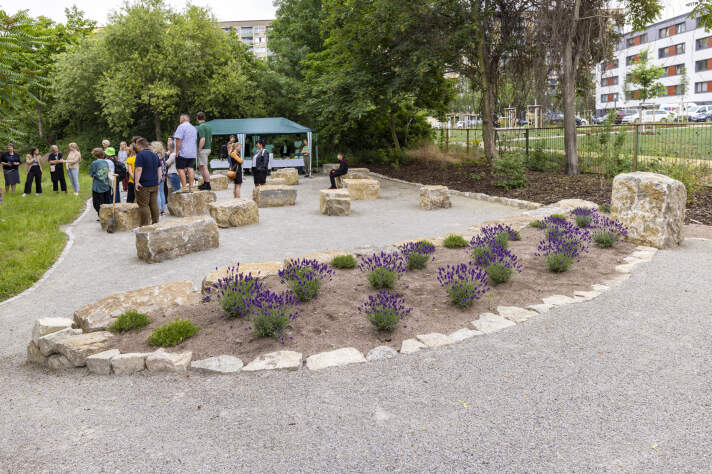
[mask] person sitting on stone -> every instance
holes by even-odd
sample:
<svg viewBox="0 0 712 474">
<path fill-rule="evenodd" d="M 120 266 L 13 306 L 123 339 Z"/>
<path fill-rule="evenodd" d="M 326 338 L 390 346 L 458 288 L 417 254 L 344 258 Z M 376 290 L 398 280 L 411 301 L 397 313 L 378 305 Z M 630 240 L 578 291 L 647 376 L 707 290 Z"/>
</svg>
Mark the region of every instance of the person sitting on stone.
<svg viewBox="0 0 712 474">
<path fill-rule="evenodd" d="M 337 156 L 339 160 L 339 168 L 331 170 L 329 178 L 331 182 L 331 187 L 328 189 L 337 189 L 335 178 L 341 176 L 346 175 L 348 171 L 348 165 L 342 153 L 339 153 Z"/>
</svg>

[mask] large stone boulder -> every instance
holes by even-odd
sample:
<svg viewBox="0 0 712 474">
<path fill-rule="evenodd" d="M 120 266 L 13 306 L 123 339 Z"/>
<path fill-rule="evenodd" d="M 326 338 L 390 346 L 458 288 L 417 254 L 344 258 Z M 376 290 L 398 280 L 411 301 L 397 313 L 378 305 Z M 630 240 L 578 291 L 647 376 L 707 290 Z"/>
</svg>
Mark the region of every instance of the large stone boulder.
<svg viewBox="0 0 712 474">
<path fill-rule="evenodd" d="M 611 216 L 620 221 L 628 227 L 628 241 L 657 248 L 666 248 L 678 246 L 683 240 L 683 227 L 687 196 L 685 187 L 681 182 L 660 174 L 645 172 L 623 173 L 614 178 L 611 203 Z"/>
<path fill-rule="evenodd" d="M 237 274 L 251 275 L 257 277 L 263 278 L 268 276 L 277 275 L 283 267 L 282 263 L 277 261 L 260 263 L 248 263 L 240 264 Z M 224 266 L 208 274 L 203 280 L 201 286 L 202 293 L 206 294 L 210 288 L 217 284 L 219 279 L 225 278 L 235 271 L 233 266 Z"/>
<path fill-rule="evenodd" d="M 296 168 L 281 168 L 273 171 L 272 176 L 276 178 L 280 178 L 285 180 L 287 185 L 299 185 L 299 177 L 298 172 Z"/>
<path fill-rule="evenodd" d="M 326 215 L 350 215 L 350 196 L 348 190 L 340 189 L 328 189 L 324 190 L 320 190 L 320 213 Z M 346 202 L 343 200 L 349 200 Z"/>
<path fill-rule="evenodd" d="M 115 207 L 111 204 L 102 204 L 100 208 L 99 217 L 101 226 L 103 230 L 107 229 L 110 220 L 113 214 L 115 221 L 114 232 L 131 231 L 140 226 L 140 217 L 137 203 L 116 203 Z"/>
<path fill-rule="evenodd" d="M 292 187 L 284 185 L 264 185 L 253 188 L 253 199 L 260 208 L 265 207 L 273 207 L 290 206 L 295 205 L 297 196 L 297 190 Z"/>
<path fill-rule="evenodd" d="M 448 188 L 445 186 L 434 186 L 428 185 L 420 188 L 420 207 L 424 209 L 429 210 L 440 208 L 450 208 L 452 205 L 449 197 Z"/>
<path fill-rule="evenodd" d="M 214 219 L 207 217 L 186 217 L 179 219 L 167 221 L 141 227 L 136 232 L 136 246 L 138 258 L 149 263 L 156 263 L 169 259 L 181 257 L 186 254 L 219 247 L 219 236 L 218 227 Z"/>
<path fill-rule="evenodd" d="M 351 179 L 370 179 L 370 170 L 367 168 L 349 168 L 346 174 L 335 178 L 335 181 L 337 188 L 344 188 L 345 184 L 342 180 Z"/>
<path fill-rule="evenodd" d="M 209 211 L 211 216 L 216 222 L 218 226 L 222 228 L 242 226 L 259 223 L 259 213 L 257 205 L 254 201 L 241 198 L 232 199 L 232 200 L 209 203 Z"/>
<path fill-rule="evenodd" d="M 273 175 L 266 178 L 266 183 L 267 185 L 280 186 L 285 186 L 288 184 L 286 180 L 286 179 L 279 177 L 274 176 L 274 173 Z"/>
<path fill-rule="evenodd" d="M 379 181 L 371 179 L 343 179 L 344 187 L 348 190 L 350 198 L 353 200 L 374 200 L 379 198 L 380 192 L 380 185 Z"/>
<path fill-rule="evenodd" d="M 32 333 L 32 341 L 37 345 L 39 338 L 52 333 L 60 331 L 67 328 L 71 328 L 73 323 L 72 319 L 55 317 L 48 318 L 41 318 L 35 321 Z"/>
<path fill-rule="evenodd" d="M 173 194 L 167 205 L 169 211 L 172 216 L 181 217 L 198 216 L 207 215 L 209 212 L 208 204 L 217 200 L 216 192 L 210 191 L 194 191 L 196 192 L 176 193 Z"/>
<path fill-rule="evenodd" d="M 194 288 L 191 281 L 177 281 L 120 293 L 107 297 L 95 302 L 82 306 L 74 312 L 74 322 L 85 332 L 102 331 L 107 329 L 119 315 L 128 310 L 134 310 L 142 313 L 146 313 L 161 308 L 169 308 L 184 305 L 194 304 L 200 302 L 200 295 Z"/>
<path fill-rule="evenodd" d="M 56 345 L 56 352 L 66 357 L 74 366 L 79 367 L 86 365 L 86 359 L 91 355 L 105 351 L 110 340 L 114 334 L 106 331 L 101 331 L 68 336 L 58 341 Z"/>
<path fill-rule="evenodd" d="M 210 175 L 211 191 L 217 191 L 224 190 L 228 189 L 229 180 L 225 174 L 216 173 Z M 204 181 L 201 175 L 200 177 L 199 175 L 198 180 L 199 185 L 202 185 Z"/>
</svg>

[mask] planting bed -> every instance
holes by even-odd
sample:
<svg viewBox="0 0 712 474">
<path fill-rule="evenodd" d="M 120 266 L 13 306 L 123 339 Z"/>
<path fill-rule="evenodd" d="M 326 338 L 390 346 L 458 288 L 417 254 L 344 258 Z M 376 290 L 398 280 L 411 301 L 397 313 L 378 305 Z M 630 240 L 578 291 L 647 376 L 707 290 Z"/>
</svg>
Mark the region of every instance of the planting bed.
<svg viewBox="0 0 712 474">
<path fill-rule="evenodd" d="M 592 285 L 619 275 L 615 269 L 635 249 L 632 244 L 620 242 L 613 248 L 601 249 L 593 245 L 569 271 L 559 274 L 548 271 L 544 258 L 536 256 L 537 246 L 545 234 L 542 230 L 526 227 L 521 230 L 521 241 L 510 241 L 509 247 L 517 256 L 522 266 L 522 273 L 514 272 L 509 282 L 493 287 L 490 294 L 482 297 L 470 308 L 460 309 L 450 304 L 446 291 L 437 281 L 438 267 L 469 262 L 469 249 L 448 249 L 439 246 L 425 269 L 406 272 L 399 279 L 393 291 L 404 298 L 407 306 L 413 308 L 392 333 L 378 333 L 358 308 L 375 291 L 369 287 L 366 275 L 357 268 L 348 270 L 335 269 L 334 278 L 324 283 L 317 299 L 297 305 L 299 316 L 284 333 L 283 341 L 254 335 L 250 328 L 251 324 L 246 318 L 226 319 L 217 300 L 148 313 L 153 322 L 143 328 L 111 338 L 110 346 L 124 353 L 154 351 L 146 342 L 154 328 L 178 318 L 191 320 L 201 328 L 196 335 L 170 350 L 192 351 L 194 360 L 225 354 L 231 354 L 248 361 L 268 352 L 287 350 L 300 352 L 305 356 L 344 347 L 353 347 L 365 353 L 376 346 L 387 345 L 399 350 L 403 340 L 434 332 L 446 334 L 468 326 L 481 313 L 492 311 L 498 306 L 524 306 L 541 303 L 542 298 L 555 294 L 572 295 L 575 290 L 590 290 Z M 264 278 L 265 287 L 280 293 L 288 288 L 277 275 Z"/>
</svg>

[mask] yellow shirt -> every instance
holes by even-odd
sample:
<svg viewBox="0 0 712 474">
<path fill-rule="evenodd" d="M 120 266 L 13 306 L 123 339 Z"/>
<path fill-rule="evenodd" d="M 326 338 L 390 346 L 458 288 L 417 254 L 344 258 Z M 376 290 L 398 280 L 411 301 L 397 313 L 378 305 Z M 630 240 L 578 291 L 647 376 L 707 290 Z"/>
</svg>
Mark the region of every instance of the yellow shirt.
<svg viewBox="0 0 712 474">
<path fill-rule="evenodd" d="M 129 156 L 126 161 L 126 165 L 129 172 L 129 183 L 134 183 L 133 174 L 134 176 L 135 168 L 135 164 L 136 156 Z"/>
</svg>

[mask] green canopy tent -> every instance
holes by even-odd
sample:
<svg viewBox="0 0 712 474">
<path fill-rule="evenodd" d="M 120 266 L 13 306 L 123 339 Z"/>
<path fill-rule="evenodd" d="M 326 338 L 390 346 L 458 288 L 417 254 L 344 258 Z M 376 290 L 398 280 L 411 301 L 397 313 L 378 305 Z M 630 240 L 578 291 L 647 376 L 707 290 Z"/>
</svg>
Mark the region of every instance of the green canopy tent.
<svg viewBox="0 0 712 474">
<path fill-rule="evenodd" d="M 245 160 L 245 145 L 247 135 L 256 138 L 267 135 L 306 134 L 308 141 L 309 155 L 307 164 L 303 157 L 295 159 L 280 159 L 270 158 L 270 168 L 289 167 L 305 167 L 308 175 L 311 175 L 313 150 L 316 149 L 316 159 L 318 168 L 318 146 L 315 142 L 316 134 L 309 128 L 282 117 L 265 118 L 227 119 L 217 119 L 206 122 L 211 128 L 213 135 L 235 135 L 243 146 L 241 153 L 244 160 L 243 168 L 252 168 L 252 161 L 250 157 Z"/>
</svg>

